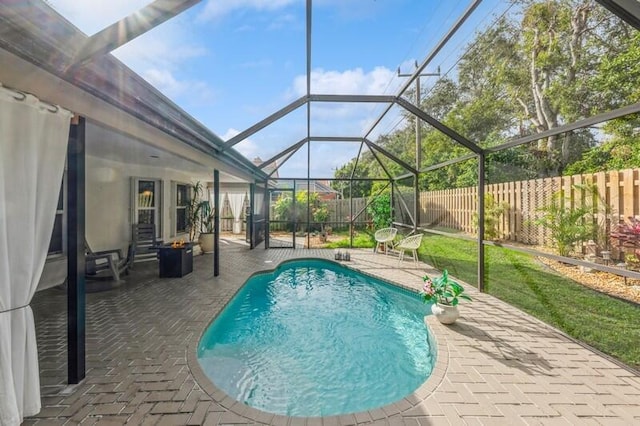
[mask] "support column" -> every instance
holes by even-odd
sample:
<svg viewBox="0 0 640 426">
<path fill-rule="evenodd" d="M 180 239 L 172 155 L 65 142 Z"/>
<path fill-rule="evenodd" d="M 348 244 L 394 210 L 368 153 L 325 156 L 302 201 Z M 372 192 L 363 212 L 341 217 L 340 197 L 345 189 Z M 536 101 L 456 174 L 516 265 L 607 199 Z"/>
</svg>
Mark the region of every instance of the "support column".
<svg viewBox="0 0 640 426">
<path fill-rule="evenodd" d="M 215 168 L 213 173 L 214 181 L 213 179 L 214 197 L 214 254 L 213 258 L 214 264 L 214 276 L 219 276 L 220 272 L 219 269 L 219 254 L 220 224 L 220 192 L 219 171 Z"/>
<path fill-rule="evenodd" d="M 350 243 L 349 248 L 353 248 L 354 223 L 353 216 L 353 180 L 351 179 L 349 184 L 350 188 L 349 193 L 350 191 L 349 217 L 350 221 L 349 225 L 350 235 Z"/>
<path fill-rule="evenodd" d="M 67 177 L 67 253 L 68 257 L 67 278 L 67 313 L 68 363 L 68 384 L 76 384 L 85 378 L 86 369 L 85 362 L 85 333 L 86 311 L 85 284 L 85 118 L 74 118 L 71 125 L 68 144 L 67 161 L 68 170 Z"/>
<path fill-rule="evenodd" d="M 249 239 L 250 249 L 255 249 L 254 230 L 254 213 L 256 209 L 255 202 L 255 192 L 256 186 L 254 182 L 249 185 L 249 195 L 250 201 L 249 205 L 250 213 L 247 223 L 247 231 L 249 235 Z"/>
<path fill-rule="evenodd" d="M 395 191 L 394 189 L 395 185 L 395 181 L 392 181 L 390 186 L 391 186 L 390 206 L 391 222 L 390 227 L 395 221 L 395 213 L 394 209 Z"/>
<path fill-rule="evenodd" d="M 419 181 L 419 172 L 415 174 L 414 181 L 414 233 L 418 232 L 418 228 L 420 221 L 420 204 Z"/>
<path fill-rule="evenodd" d="M 270 230 L 270 210 L 271 204 L 269 186 L 269 181 L 265 179 L 264 184 L 263 212 L 265 223 L 265 249 L 269 248 L 268 242 Z"/>
<path fill-rule="evenodd" d="M 485 154 L 481 152 L 478 156 L 478 238 L 477 236 L 478 244 L 478 265 L 477 269 L 478 273 L 478 287 L 479 291 L 484 292 L 484 281 L 485 257 L 484 242 L 483 244 L 485 229 L 485 205 L 484 201 L 485 189 Z"/>
<path fill-rule="evenodd" d="M 293 190 L 292 195 L 293 213 L 293 248 L 296 249 L 296 239 L 298 220 L 297 222 L 298 212 L 298 205 L 296 195 L 296 182 L 297 182 L 294 178 L 293 183 Z"/>
</svg>

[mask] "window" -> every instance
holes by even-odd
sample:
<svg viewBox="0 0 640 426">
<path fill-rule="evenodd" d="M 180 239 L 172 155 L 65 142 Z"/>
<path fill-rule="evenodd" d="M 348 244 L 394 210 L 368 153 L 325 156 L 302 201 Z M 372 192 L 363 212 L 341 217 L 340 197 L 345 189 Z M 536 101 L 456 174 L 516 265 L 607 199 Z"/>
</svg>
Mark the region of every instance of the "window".
<svg viewBox="0 0 640 426">
<path fill-rule="evenodd" d="M 63 252 L 64 248 L 64 205 L 65 201 L 64 196 L 64 177 L 60 187 L 59 196 L 53 230 L 52 233 L 48 250 L 48 254 L 58 254 Z"/>
<path fill-rule="evenodd" d="M 176 198 L 175 203 L 176 215 L 175 213 L 176 221 L 176 234 L 185 233 L 187 232 L 187 208 L 189 201 L 189 186 L 185 184 L 176 184 Z"/>
<path fill-rule="evenodd" d="M 137 223 L 142 224 L 155 224 L 156 220 L 156 196 L 155 198 L 156 188 L 155 181 L 139 180 L 138 183 L 138 190 Z"/>
<path fill-rule="evenodd" d="M 132 224 L 151 224 L 155 225 L 156 237 L 162 236 L 162 221 L 161 208 L 163 204 L 162 197 L 162 181 L 145 178 L 141 178 L 131 177 L 132 191 Z"/>
</svg>

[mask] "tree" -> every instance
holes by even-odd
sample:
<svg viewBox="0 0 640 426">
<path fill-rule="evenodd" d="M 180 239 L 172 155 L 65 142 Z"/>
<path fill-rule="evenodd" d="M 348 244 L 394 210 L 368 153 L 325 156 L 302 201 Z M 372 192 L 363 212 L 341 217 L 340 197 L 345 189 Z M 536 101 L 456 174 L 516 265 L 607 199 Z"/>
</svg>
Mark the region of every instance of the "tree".
<svg viewBox="0 0 640 426">
<path fill-rule="evenodd" d="M 338 191 L 346 198 L 364 197 L 371 191 L 371 181 L 354 181 L 350 184 L 349 180 L 355 163 L 355 159 L 352 159 L 346 164 L 335 171 L 334 176 L 337 179 L 343 179 L 345 180 L 332 181 L 331 186 L 334 190 Z M 371 177 L 368 172 L 371 159 L 367 158 L 370 156 L 363 155 L 363 157 L 359 162 L 353 177 L 360 178 L 364 178 Z"/>
<path fill-rule="evenodd" d="M 624 22 L 591 0 L 520 0 L 511 12 L 500 19 L 493 25 L 478 32 L 459 61 L 455 76 L 441 79 L 424 94 L 420 108 L 481 147 L 497 146 L 513 138 L 544 132 L 603 111 L 637 102 L 640 98 L 640 36 Z M 598 139 L 609 138 L 611 145 L 603 144 L 613 164 L 627 164 L 620 161 L 626 156 L 637 164 L 639 116 L 629 116 L 609 123 L 596 132 L 588 129 L 542 138 L 536 143 L 489 155 L 485 168 L 491 182 L 561 175 L 571 164 L 582 161 L 583 155 L 599 143 Z M 466 161 L 421 174 L 419 184 L 422 189 L 439 189 L 473 185 L 477 184 L 477 161 Z M 424 124 L 422 135 L 422 167 L 437 164 L 469 154 L 469 150 L 447 136 Z M 380 137 L 376 142 L 399 158 L 411 164 L 415 163 L 414 117 L 406 114 L 405 124 L 391 133 Z M 363 155 L 358 164 L 358 170 L 366 170 L 366 176 L 386 176 L 372 156 Z M 407 173 L 399 165 L 385 162 L 385 166 L 392 175 Z M 595 150 L 592 159 L 599 160 L 603 151 Z"/>
</svg>

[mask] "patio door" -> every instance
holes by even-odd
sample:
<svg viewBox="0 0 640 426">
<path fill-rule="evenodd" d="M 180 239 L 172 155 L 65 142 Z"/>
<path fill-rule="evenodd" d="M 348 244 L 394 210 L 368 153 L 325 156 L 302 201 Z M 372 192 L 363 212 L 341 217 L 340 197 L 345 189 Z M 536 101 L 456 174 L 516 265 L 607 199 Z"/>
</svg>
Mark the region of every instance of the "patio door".
<svg viewBox="0 0 640 426">
<path fill-rule="evenodd" d="M 295 248 L 295 231 L 297 224 L 295 218 L 295 212 L 296 208 L 295 203 L 295 189 L 270 189 L 268 193 L 269 195 L 269 208 L 268 237 L 266 241 L 267 248 Z"/>
<path fill-rule="evenodd" d="M 161 233 L 161 220 L 160 216 L 161 196 L 161 182 L 158 180 L 145 179 L 141 178 L 135 178 L 133 184 L 133 194 L 134 212 L 133 223 L 142 224 L 155 224 L 156 237 L 159 237 Z"/>
</svg>

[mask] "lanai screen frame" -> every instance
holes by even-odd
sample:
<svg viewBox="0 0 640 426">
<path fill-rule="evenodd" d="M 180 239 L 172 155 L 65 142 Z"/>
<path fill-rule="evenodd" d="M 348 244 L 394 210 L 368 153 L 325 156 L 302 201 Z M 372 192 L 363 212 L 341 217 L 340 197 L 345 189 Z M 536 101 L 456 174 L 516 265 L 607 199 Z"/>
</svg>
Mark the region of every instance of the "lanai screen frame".
<svg viewBox="0 0 640 426">
<path fill-rule="evenodd" d="M 307 106 L 307 135 L 258 166 L 263 169 L 279 160 L 284 159 L 269 175 L 269 180 L 279 167 L 306 144 L 307 148 L 307 188 L 314 180 L 348 180 L 352 185 L 363 147 L 367 146 L 387 176 L 387 180 L 392 189 L 391 194 L 392 218 L 395 193 L 394 188 L 400 180 L 413 177 L 415 198 L 412 225 L 394 221 L 395 226 L 412 228 L 412 232 L 431 232 L 450 236 L 454 235 L 428 229 L 420 226 L 419 178 L 421 174 L 473 159 L 478 161 L 477 207 L 478 211 L 477 240 L 478 254 L 477 271 L 478 289 L 484 292 L 485 245 L 492 245 L 496 243 L 484 240 L 485 198 L 485 168 L 487 155 L 530 143 L 548 137 L 562 134 L 591 126 L 628 115 L 640 112 L 640 102 L 570 123 L 539 133 L 517 138 L 491 148 L 483 148 L 444 124 L 402 97 L 409 88 L 476 9 L 483 0 L 473 0 L 467 8 L 400 88 L 396 95 L 336 95 L 311 93 L 311 52 L 312 0 L 306 0 L 306 94 L 232 138 L 225 143 L 225 149 L 233 146 L 302 106 Z M 374 130 L 389 112 L 394 105 L 399 106 L 419 120 L 423 121 L 469 150 L 469 154 L 422 168 L 418 157 L 414 168 L 369 139 Z M 311 104 L 317 102 L 368 103 L 385 103 L 389 105 L 361 137 L 347 136 L 323 136 L 311 134 Z M 360 142 L 360 147 L 349 179 L 310 177 L 311 155 L 310 144 L 315 141 L 332 142 Z M 603 6 L 636 29 L 640 31 L 640 6 L 637 2 L 625 0 L 596 0 Z M 509 245 L 501 244 L 501 246 L 579 265 L 594 267 L 590 263 Z M 406 169 L 409 173 L 398 176 L 392 176 L 378 157 L 378 153 Z M 640 273 L 597 265 L 597 269 L 633 278 L 640 278 Z M 306 178 L 295 178 L 281 177 L 274 180 L 303 180 Z M 307 205 L 307 227 L 311 224 L 310 211 Z M 364 181 L 379 181 L 381 178 L 357 178 Z M 416 153 L 420 150 L 420 139 L 416 138 Z M 350 222 L 351 228 L 355 219 L 351 211 Z M 353 247 L 353 235 L 351 231 L 350 246 Z"/>
</svg>

